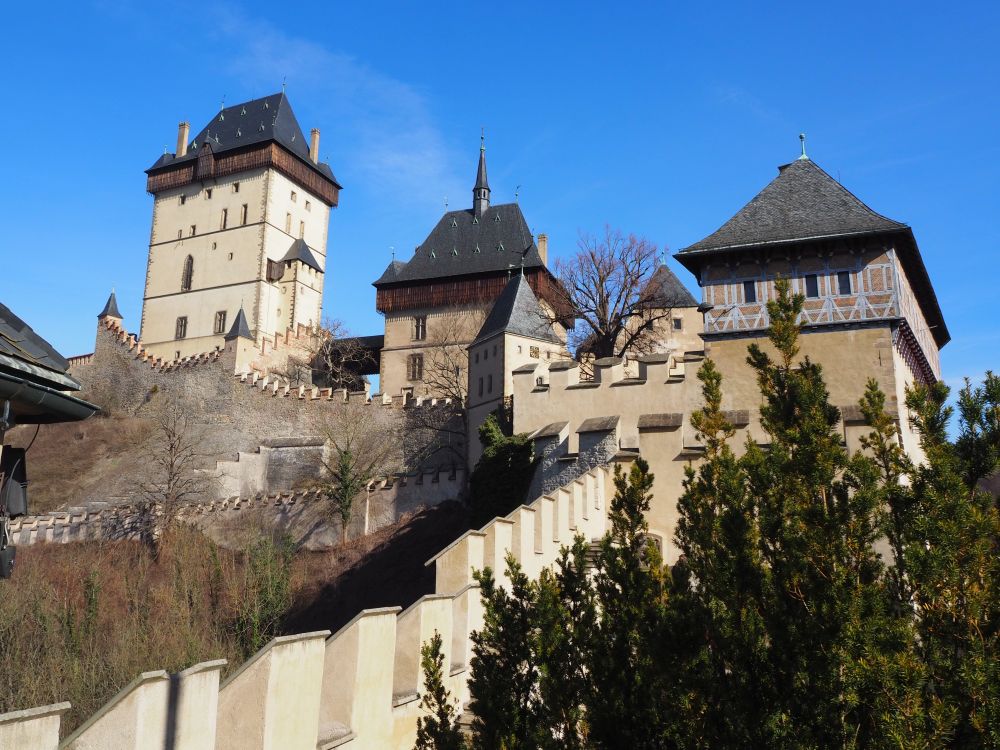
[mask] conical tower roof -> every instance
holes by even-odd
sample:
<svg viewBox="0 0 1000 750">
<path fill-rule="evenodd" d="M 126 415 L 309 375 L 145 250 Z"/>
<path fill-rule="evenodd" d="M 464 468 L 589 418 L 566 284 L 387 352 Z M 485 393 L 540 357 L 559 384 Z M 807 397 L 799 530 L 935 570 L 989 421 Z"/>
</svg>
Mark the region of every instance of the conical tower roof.
<svg viewBox="0 0 1000 750">
<path fill-rule="evenodd" d="M 242 305 L 229 331 L 224 337 L 225 341 L 233 340 L 240 337 L 254 340 L 249 328 Z"/>
<path fill-rule="evenodd" d="M 122 319 L 122 316 L 119 311 L 117 304 L 115 292 L 112 291 L 104 307 L 97 317 L 100 319 L 107 317 L 112 317 Z"/>
</svg>

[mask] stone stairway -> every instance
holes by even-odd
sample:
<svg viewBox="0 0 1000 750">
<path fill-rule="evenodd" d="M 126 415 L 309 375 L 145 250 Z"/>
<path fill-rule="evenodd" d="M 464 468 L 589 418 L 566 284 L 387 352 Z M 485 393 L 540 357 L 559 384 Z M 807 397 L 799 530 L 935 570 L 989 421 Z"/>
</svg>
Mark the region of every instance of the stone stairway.
<svg viewBox="0 0 1000 750">
<path fill-rule="evenodd" d="M 611 465 L 603 465 L 485 525 L 482 529 L 468 531 L 426 563 L 435 567 L 435 593 L 424 597 L 404 611 L 397 607 L 363 611 L 335 634 L 323 631 L 276 638 L 222 682 L 223 661 L 204 662 L 173 676 L 161 671 L 142 674 L 64 741 L 58 743 L 59 717 L 70 705 L 66 703 L 0 715 L 0 748 L 43 750 L 299 750 L 410 748 L 414 745 L 421 687 L 420 647 L 437 632 L 442 635 L 449 691 L 463 706 L 467 704 L 472 648 L 470 634 L 482 625 L 482 605 L 473 572 L 489 565 L 503 586 L 506 554 L 511 553 L 531 578 L 556 561 L 560 550 L 579 533 L 592 542 L 605 534 L 608 506 L 614 490 Z"/>
</svg>

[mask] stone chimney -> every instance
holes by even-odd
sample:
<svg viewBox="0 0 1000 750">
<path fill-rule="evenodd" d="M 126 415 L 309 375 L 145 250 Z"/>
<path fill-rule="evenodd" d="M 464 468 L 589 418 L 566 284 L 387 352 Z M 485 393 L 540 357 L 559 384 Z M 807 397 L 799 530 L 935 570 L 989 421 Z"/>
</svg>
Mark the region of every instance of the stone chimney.
<svg viewBox="0 0 1000 750">
<path fill-rule="evenodd" d="M 546 234 L 542 233 L 537 236 L 536 244 L 542 263 L 547 266 L 547 249 L 548 239 Z"/>
<path fill-rule="evenodd" d="M 187 152 L 189 136 L 190 126 L 188 122 L 184 121 L 184 122 L 179 123 L 178 130 L 177 144 L 175 153 L 177 157 L 185 156 Z"/>
<path fill-rule="evenodd" d="M 310 158 L 314 163 L 318 163 L 319 157 L 319 145 L 320 133 L 319 129 L 313 128 L 311 131 L 311 140 L 309 154 Z"/>
</svg>

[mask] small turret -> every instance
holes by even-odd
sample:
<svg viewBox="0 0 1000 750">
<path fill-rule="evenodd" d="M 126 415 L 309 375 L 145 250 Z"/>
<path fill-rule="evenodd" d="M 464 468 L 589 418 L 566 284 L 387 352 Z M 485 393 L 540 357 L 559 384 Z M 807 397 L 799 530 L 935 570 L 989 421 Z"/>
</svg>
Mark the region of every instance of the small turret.
<svg viewBox="0 0 1000 750">
<path fill-rule="evenodd" d="M 112 318 L 121 322 L 123 318 L 119 311 L 114 290 L 113 289 L 104 307 L 97 317 L 100 321 L 106 318 Z"/>
<path fill-rule="evenodd" d="M 489 207 L 489 202 L 490 190 L 487 179 L 485 156 L 485 146 L 484 135 L 481 135 L 481 146 L 476 181 L 473 191 L 473 208 L 476 216 L 482 216 Z"/>
<path fill-rule="evenodd" d="M 244 338 L 254 340 L 249 328 L 244 312 L 242 305 L 229 331 L 224 337 L 226 342 L 239 338 Z"/>
</svg>

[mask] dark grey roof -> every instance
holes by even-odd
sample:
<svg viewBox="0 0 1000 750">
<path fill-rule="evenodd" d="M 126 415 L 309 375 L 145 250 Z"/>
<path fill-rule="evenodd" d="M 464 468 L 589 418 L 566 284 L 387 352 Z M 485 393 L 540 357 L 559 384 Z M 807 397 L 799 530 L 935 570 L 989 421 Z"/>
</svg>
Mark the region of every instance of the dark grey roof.
<svg viewBox="0 0 1000 750">
<path fill-rule="evenodd" d="M 789 243 L 840 237 L 891 233 L 902 240 L 897 246 L 903 266 L 917 294 L 917 299 L 939 349 L 950 340 L 950 335 L 913 233 L 909 226 L 876 213 L 807 157 L 779 167 L 779 175 L 733 217 L 714 233 L 675 254 L 676 259 L 694 273 L 699 274 L 699 257 L 722 251 L 737 250 L 771 244 Z"/>
<path fill-rule="evenodd" d="M 683 421 L 683 413 L 652 413 L 640 415 L 638 421 L 638 429 L 641 431 L 650 431 L 672 429 L 680 427 Z"/>
<path fill-rule="evenodd" d="M 112 291 L 102 311 L 96 316 L 100 319 L 107 317 L 113 317 L 121 319 L 122 317 L 118 309 L 115 292 Z"/>
<path fill-rule="evenodd" d="M 242 306 L 237 314 L 229 331 L 224 337 L 225 342 L 241 337 L 254 340 L 249 328 Z"/>
<path fill-rule="evenodd" d="M 691 293 L 672 271 L 665 264 L 661 264 L 654 273 L 647 284 L 647 292 L 652 294 L 657 304 L 666 307 L 676 308 L 695 307 L 699 304 Z"/>
<path fill-rule="evenodd" d="M 577 433 L 610 431 L 616 429 L 620 420 L 620 415 L 614 415 L 612 416 L 596 417 L 587 419 L 578 427 Z"/>
<path fill-rule="evenodd" d="M 779 174 L 743 208 L 711 235 L 680 251 L 677 256 L 681 261 L 692 254 L 773 243 L 900 230 L 908 227 L 876 213 L 809 159 L 799 159 L 779 168 Z"/>
<path fill-rule="evenodd" d="M 402 261 L 393 259 L 390 263 L 379 279 L 374 284 L 376 285 L 390 283 L 396 280 L 401 269 L 405 268 L 406 263 Z"/>
<path fill-rule="evenodd" d="M 294 240 L 286 255 L 280 260 L 285 261 L 300 261 L 318 271 L 323 272 L 315 256 L 302 237 Z"/>
<path fill-rule="evenodd" d="M 485 147 L 481 145 L 480 155 L 477 170 L 476 182 L 473 189 L 474 191 L 481 188 L 489 189 L 486 170 L 485 151 Z"/>
<path fill-rule="evenodd" d="M 554 343 L 562 343 L 556 335 L 549 319 L 541 307 L 526 277 L 519 272 L 513 276 L 497 299 L 472 345 L 500 333 L 514 334 Z"/>
<path fill-rule="evenodd" d="M 51 384 L 61 390 L 79 390 L 79 384 L 66 374 L 69 367 L 69 362 L 22 320 L 4 305 L 0 304 L 0 369 L 17 370 L 18 376 L 29 380 Z"/>
<path fill-rule="evenodd" d="M 378 286 L 448 277 L 500 272 L 520 268 L 522 261 L 525 268 L 545 267 L 518 203 L 489 206 L 482 216 L 476 217 L 472 209 L 453 211 L 445 213 L 423 243 L 416 249 L 412 258 L 403 265 L 389 264 L 396 274 L 394 279 L 388 280 L 385 273 L 373 285 Z"/>
<path fill-rule="evenodd" d="M 284 92 L 227 107 L 219 111 L 213 118 L 190 142 L 187 154 L 181 157 L 165 153 L 146 171 L 151 171 L 178 163 L 183 163 L 197 159 L 198 151 L 207 141 L 215 154 L 252 145 L 274 141 L 298 157 L 307 165 L 340 187 L 328 164 L 324 163 L 314 163 L 309 156 L 309 143 L 302 131 Z"/>
</svg>

